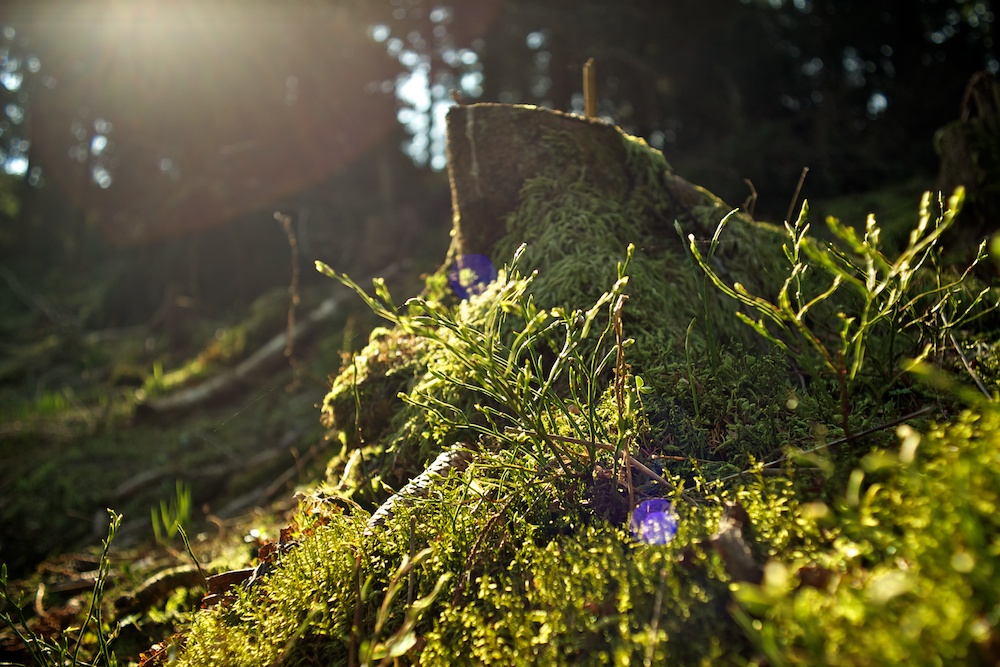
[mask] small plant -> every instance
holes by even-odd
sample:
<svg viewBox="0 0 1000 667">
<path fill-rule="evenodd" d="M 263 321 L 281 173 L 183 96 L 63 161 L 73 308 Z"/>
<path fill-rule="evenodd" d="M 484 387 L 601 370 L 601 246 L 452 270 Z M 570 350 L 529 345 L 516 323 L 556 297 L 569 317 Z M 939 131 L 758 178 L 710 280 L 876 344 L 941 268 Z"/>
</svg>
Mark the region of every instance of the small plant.
<svg viewBox="0 0 1000 667">
<path fill-rule="evenodd" d="M 433 415 L 450 428 L 460 428 L 521 447 L 528 436 L 528 453 L 538 461 L 550 461 L 562 468 L 581 458 L 566 448 L 574 442 L 586 446 L 591 467 L 596 461 L 601 442 L 615 441 L 617 452 L 623 451 L 631 426 L 641 413 L 637 397 L 643 385 L 641 378 L 626 378 L 621 351 L 633 341 L 621 337 L 620 312 L 628 279 L 625 273 L 634 248 L 630 244 L 625 261 L 618 264 L 618 281 L 586 311 L 537 308 L 528 290 L 534 276 L 521 276 L 516 266 L 525 248 L 522 244 L 496 282 L 451 313 L 436 303 L 419 298 L 409 299 L 403 309 L 396 307 L 383 281 L 374 280 L 375 296 L 371 296 L 350 279 L 317 261 L 317 270 L 353 289 L 375 313 L 410 334 L 419 336 L 439 347 L 457 373 L 430 368 L 431 381 L 469 392 L 478 398 L 474 408 L 483 419 L 473 419 L 459 407 L 420 387 L 400 398 Z M 615 387 L 620 419 L 610 420 L 599 411 L 611 367 L 620 371 Z M 599 318 L 605 321 L 595 343 L 588 339 Z M 479 307 L 485 309 L 474 318 L 463 318 L 461 312 Z M 617 427 L 613 436 L 608 422 Z M 556 434 L 567 433 L 571 439 Z"/>
<path fill-rule="evenodd" d="M 121 523 L 121 515 L 109 509 L 110 521 L 107 539 L 102 542 L 103 546 L 96 579 L 87 615 L 72 646 L 68 637 L 64 636 L 57 641 L 45 638 L 29 627 L 22 600 L 13 600 L 7 586 L 7 565 L 0 562 L 0 623 L 10 628 L 24 645 L 34 664 L 40 667 L 88 666 L 93 665 L 116 666 L 118 662 L 114 652 L 109 649 L 114 636 L 105 633 L 102 606 L 104 591 L 110 569 L 109 553 L 111 544 Z M 92 663 L 80 659 L 84 638 L 93 622 L 97 645 Z"/>
<path fill-rule="evenodd" d="M 176 480 L 174 497 L 168 500 L 161 500 L 158 507 L 151 508 L 151 521 L 156 543 L 163 545 L 169 544 L 179 532 L 190 523 L 191 513 L 191 488 L 181 480 Z"/>
<path fill-rule="evenodd" d="M 394 600 L 404 586 L 404 576 L 410 575 L 413 569 L 431 556 L 433 550 L 427 547 L 411 557 L 406 556 L 400 566 L 392 575 L 377 614 L 374 630 L 371 636 L 362 643 L 360 652 L 362 665 L 387 665 L 390 660 L 406 655 L 417 643 L 415 628 L 423 613 L 432 604 L 451 577 L 450 573 L 444 573 L 437 580 L 431 592 L 426 596 L 408 602 L 403 622 L 396 632 L 384 642 L 381 637 L 389 619 Z"/>
<path fill-rule="evenodd" d="M 816 552 L 778 551 L 764 566 L 763 582 L 733 584 L 733 617 L 769 664 L 801 665 L 996 664 L 998 591 L 997 584 L 997 544 L 1000 468 L 996 454 L 1000 440 L 1000 412 L 996 403 L 970 394 L 974 410 L 962 413 L 950 424 L 935 426 L 923 433 L 903 424 L 897 429 L 898 449 L 875 449 L 860 460 L 844 490 L 829 503 L 813 502 L 797 506 L 796 530 L 810 529 L 834 538 L 817 542 Z"/>
<path fill-rule="evenodd" d="M 756 315 L 737 311 L 737 316 L 762 336 L 790 354 L 793 359 L 813 375 L 827 373 L 834 378 L 839 389 L 842 427 L 850 438 L 851 396 L 865 368 L 875 365 L 881 380 L 877 391 L 884 394 L 905 370 L 898 367 L 902 358 L 922 358 L 953 329 L 979 316 L 973 312 L 988 292 L 988 287 L 974 296 L 969 304 L 964 301 L 964 280 L 974 266 L 986 256 L 982 245 L 973 264 L 954 280 L 943 280 L 941 271 L 934 271 L 930 284 L 920 270 L 935 263 L 939 237 L 952 226 L 964 199 L 964 189 L 958 188 L 947 202 L 939 201 L 940 213 L 932 223 L 931 193 L 925 193 L 921 203 L 918 226 L 910 234 L 908 245 L 894 261 L 880 251 L 880 232 L 873 215 L 868 215 L 864 236 L 832 217 L 826 220 L 835 242 L 826 244 L 809 237 L 808 204 L 804 204 L 795 224 L 785 223 L 789 241 L 782 246 L 790 270 L 774 302 L 750 293 L 739 282 L 729 286 L 699 252 L 693 236 L 688 236 L 691 255 L 717 288 Z M 830 336 L 809 319 L 820 306 L 835 306 L 838 330 Z M 728 219 L 722 219 L 713 240 L 713 247 Z M 877 354 L 868 354 L 872 346 L 878 346 Z"/>
</svg>

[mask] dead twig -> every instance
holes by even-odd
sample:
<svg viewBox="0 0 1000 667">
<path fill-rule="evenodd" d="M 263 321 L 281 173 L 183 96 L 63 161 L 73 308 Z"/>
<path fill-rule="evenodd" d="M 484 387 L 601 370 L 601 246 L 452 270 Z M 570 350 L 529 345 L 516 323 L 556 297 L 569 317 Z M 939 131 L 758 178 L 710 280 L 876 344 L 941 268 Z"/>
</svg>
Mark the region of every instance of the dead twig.
<svg viewBox="0 0 1000 667">
<path fill-rule="evenodd" d="M 975 383 L 977 387 L 987 400 L 991 400 L 992 397 L 985 385 L 973 368 L 961 348 L 955 336 L 948 319 L 944 312 L 940 312 L 939 315 L 948 332 L 949 339 L 964 367 Z"/>
<path fill-rule="evenodd" d="M 616 345 L 616 358 L 614 378 L 614 389 L 616 405 L 620 420 L 622 419 L 626 409 L 625 392 L 625 383 L 631 369 L 625 361 L 622 316 L 624 304 L 628 297 L 624 295 L 620 295 L 615 303 L 612 314 Z M 632 479 L 632 472 L 630 450 L 631 436 L 626 429 L 626 434 L 620 434 L 623 464 L 629 497 L 629 513 L 635 509 L 635 494 Z"/>
<path fill-rule="evenodd" d="M 585 116 L 588 118 L 597 118 L 597 112 L 596 73 L 595 58 L 589 58 L 584 65 L 583 70 L 583 89 L 585 108 Z"/>
<path fill-rule="evenodd" d="M 809 167 L 805 166 L 802 171 L 787 212 L 785 221 L 790 224 L 792 219 L 792 215 L 802 189 L 806 176 L 809 171 Z"/>
</svg>

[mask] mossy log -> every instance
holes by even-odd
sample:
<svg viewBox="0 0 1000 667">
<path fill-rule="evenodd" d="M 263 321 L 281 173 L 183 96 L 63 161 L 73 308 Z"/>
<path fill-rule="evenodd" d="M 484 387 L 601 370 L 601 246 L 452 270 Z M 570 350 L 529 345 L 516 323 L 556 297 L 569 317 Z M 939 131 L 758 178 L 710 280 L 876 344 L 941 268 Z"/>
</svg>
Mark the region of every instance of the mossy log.
<svg viewBox="0 0 1000 667">
<path fill-rule="evenodd" d="M 518 264 L 523 276 L 538 271 L 529 291 L 539 308 L 587 309 L 616 282 L 616 265 L 625 258 L 629 243 L 637 248 L 629 267 L 628 305 L 624 312 L 625 331 L 636 341 L 629 351 L 629 363 L 659 398 L 653 413 L 667 412 L 677 450 L 687 455 L 701 455 L 709 448 L 704 435 L 691 435 L 687 416 L 675 415 L 677 394 L 676 360 L 695 347 L 734 345 L 751 338 L 749 329 L 735 318 L 736 303 L 705 287 L 706 277 L 688 258 L 687 234 L 708 244 L 721 220 L 734 210 L 708 191 L 676 175 L 661 152 L 605 122 L 536 107 L 478 104 L 452 107 L 447 118 L 449 170 L 453 207 L 452 244 L 444 266 L 446 272 L 460 255 L 486 254 L 498 268 L 509 262 L 522 242 L 527 246 Z M 449 357 L 419 344 L 401 330 L 382 330 L 335 381 L 322 409 L 329 425 L 345 433 L 351 446 L 376 445 L 393 452 L 393 476 L 408 463 L 428 461 L 440 448 L 455 443 L 458 434 L 447 434 L 423 411 L 395 399 L 399 393 L 445 392 L 434 374 L 452 375 L 461 371 L 447 366 Z M 781 245 L 784 237 L 775 226 L 757 223 L 735 211 L 711 261 L 729 281 L 739 281 L 754 293 L 776 295 L 786 268 Z M 737 449 L 761 455 L 774 448 L 774 435 L 741 433 Z M 776 382 L 768 391 L 755 393 L 759 410 L 784 402 L 789 387 Z M 472 396 L 433 394 L 470 415 L 477 414 Z M 487 305 L 475 302 L 462 307 L 463 326 L 478 328 L 477 311 Z M 753 357 L 754 372 L 773 372 L 774 359 Z M 429 432 L 442 440 L 428 443 Z"/>
<path fill-rule="evenodd" d="M 331 321 L 341 313 L 343 296 L 334 293 L 287 330 L 275 335 L 263 345 L 234 367 L 212 376 L 192 386 L 160 396 L 156 396 L 138 404 L 136 416 L 149 417 L 154 415 L 181 413 L 228 399 L 239 392 L 258 385 L 261 380 L 288 361 L 289 351 L 294 345 L 306 343 L 321 330 L 321 326 Z M 374 274 L 384 278 L 396 274 L 399 270 L 399 264 L 393 261 Z"/>
</svg>

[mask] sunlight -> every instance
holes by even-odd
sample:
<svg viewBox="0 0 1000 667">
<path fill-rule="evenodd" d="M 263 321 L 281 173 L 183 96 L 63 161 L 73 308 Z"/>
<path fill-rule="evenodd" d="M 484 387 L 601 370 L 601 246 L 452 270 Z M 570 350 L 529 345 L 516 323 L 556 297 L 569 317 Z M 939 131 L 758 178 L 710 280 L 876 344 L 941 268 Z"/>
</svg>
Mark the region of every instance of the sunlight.
<svg viewBox="0 0 1000 667">
<path fill-rule="evenodd" d="M 226 3 L 175 4 L 135 2 L 94 5 L 87 2 L 59 9 L 58 21 L 50 9 L 36 9 L 31 16 L 41 63 L 27 63 L 27 68 L 43 66 L 45 102 L 32 106 L 32 121 L 43 135 L 76 140 L 72 146 L 53 141 L 37 147 L 55 181 L 97 213 L 102 225 L 112 236 L 158 238 L 223 223 L 244 212 L 268 206 L 320 180 L 363 153 L 393 126 L 395 111 L 390 93 L 370 83 L 394 80 L 401 66 L 371 37 L 354 9 L 317 5 L 287 9 L 270 5 L 238 6 Z M 15 103 L 4 109 L 11 123 L 22 123 L 24 111 Z M 26 62 L 0 82 L 11 90 Z M 89 186 L 81 190 L 80 168 L 86 169 Z"/>
</svg>

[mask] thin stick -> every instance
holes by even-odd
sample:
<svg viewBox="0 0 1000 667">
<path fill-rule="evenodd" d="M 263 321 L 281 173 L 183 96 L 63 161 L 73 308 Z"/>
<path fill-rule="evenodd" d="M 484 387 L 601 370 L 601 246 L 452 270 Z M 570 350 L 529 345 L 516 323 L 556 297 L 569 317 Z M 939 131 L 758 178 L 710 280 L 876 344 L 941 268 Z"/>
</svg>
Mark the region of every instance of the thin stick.
<svg viewBox="0 0 1000 667">
<path fill-rule="evenodd" d="M 412 565 L 415 554 L 415 531 L 416 517 L 411 514 L 409 524 L 409 554 L 410 562 Z M 407 600 L 408 606 L 412 606 L 414 598 L 415 588 L 415 569 L 411 567 L 408 576 L 408 596 Z"/>
<path fill-rule="evenodd" d="M 648 667 L 653 664 L 654 657 L 663 598 L 666 576 L 666 565 L 661 570 L 660 584 L 657 590 L 654 603 L 653 614 L 650 626 L 650 640 L 644 660 L 644 667 Z"/>
<path fill-rule="evenodd" d="M 818 445 L 812 448 L 798 452 L 800 454 L 810 454 L 826 448 L 837 446 L 850 440 L 858 438 L 896 426 L 907 421 L 931 412 L 934 408 L 930 406 L 921 409 L 903 416 L 879 426 L 875 426 L 847 437 L 842 438 Z M 752 470 L 748 469 L 714 480 L 718 482 L 724 482 L 752 472 Z M 786 454 L 778 458 L 763 464 L 764 468 L 773 467 L 787 460 L 790 457 Z"/>
<path fill-rule="evenodd" d="M 758 198 L 758 194 L 752 182 L 749 178 L 745 178 L 744 181 L 748 186 L 750 190 L 750 194 L 744 202 L 744 210 L 748 216 L 749 216 L 752 220 L 756 202 Z"/>
<path fill-rule="evenodd" d="M 185 530 L 178 521 L 175 525 L 182 539 L 187 553 L 192 560 L 204 584 L 207 584 L 207 576 L 194 553 Z"/>
<path fill-rule="evenodd" d="M 290 359 L 294 358 L 295 329 L 296 325 L 296 308 L 300 301 L 299 286 L 299 250 L 297 237 L 293 227 L 291 216 L 275 211 L 274 218 L 281 226 L 287 237 L 291 252 L 291 278 L 289 290 L 290 301 L 287 316 L 287 343 L 284 355 Z"/>
<path fill-rule="evenodd" d="M 584 65 L 583 70 L 583 89 L 585 108 L 585 116 L 588 118 L 597 118 L 596 73 L 595 58 L 589 58 Z"/>
<path fill-rule="evenodd" d="M 355 560 L 354 573 L 353 577 L 356 597 L 353 620 L 349 635 L 348 658 L 348 667 L 355 667 L 358 663 L 358 633 L 360 629 L 361 621 L 361 583 L 360 579 L 361 575 L 361 551 L 355 553 Z"/>
<path fill-rule="evenodd" d="M 991 395 L 979 376 L 972 367 L 970 363 L 960 347 L 949 322 L 947 317 L 943 312 L 938 313 L 948 331 L 948 336 L 964 367 L 987 400 L 993 399 Z"/>
<path fill-rule="evenodd" d="M 787 213 L 785 221 L 790 224 L 795 206 L 797 202 L 807 174 L 809 170 L 809 167 L 805 166 L 802 171 Z"/>
<path fill-rule="evenodd" d="M 621 315 L 627 295 L 619 295 L 613 309 L 613 324 L 616 340 L 616 358 L 614 388 L 619 419 L 625 410 L 624 384 L 630 368 L 625 362 L 623 328 Z M 626 484 L 629 495 L 629 509 L 631 513 L 635 508 L 635 497 L 630 460 L 630 446 L 631 436 L 625 435 L 622 440 L 622 457 L 624 465 Z"/>
</svg>

